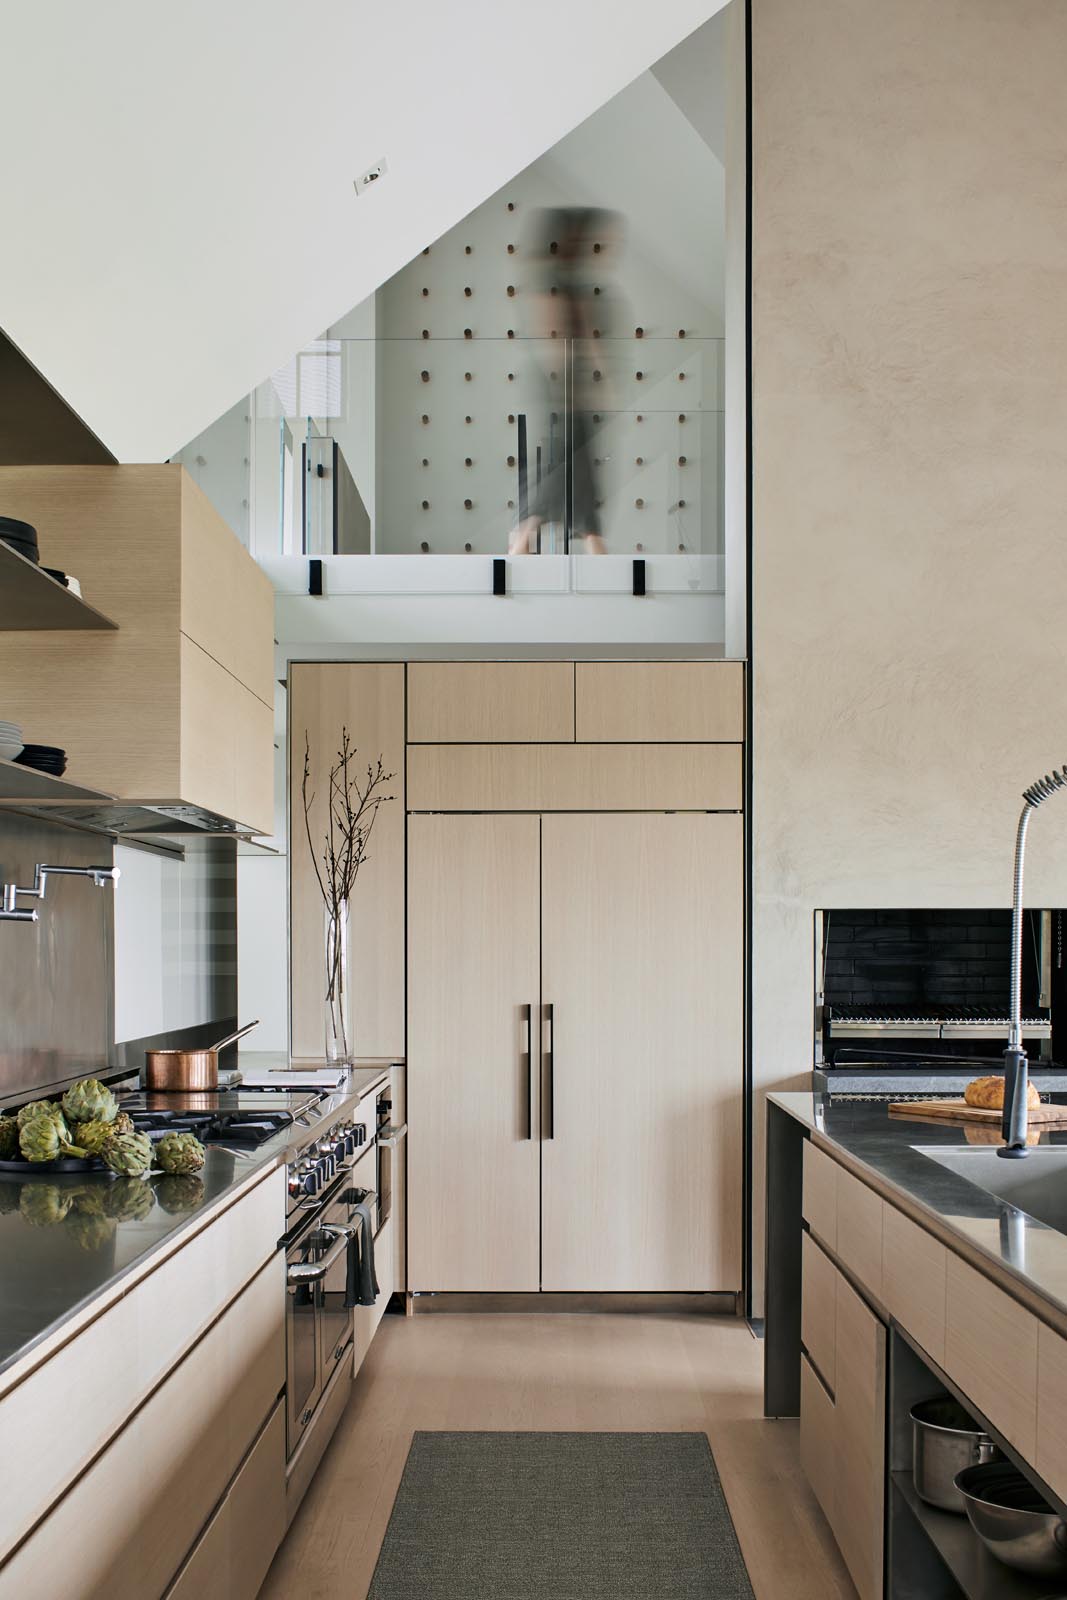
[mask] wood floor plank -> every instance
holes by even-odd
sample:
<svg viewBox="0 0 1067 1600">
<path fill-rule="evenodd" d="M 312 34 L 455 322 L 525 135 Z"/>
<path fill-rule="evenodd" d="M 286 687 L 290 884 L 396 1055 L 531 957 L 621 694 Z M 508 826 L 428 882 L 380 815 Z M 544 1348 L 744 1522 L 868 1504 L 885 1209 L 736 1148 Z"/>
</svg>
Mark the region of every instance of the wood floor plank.
<svg viewBox="0 0 1067 1600">
<path fill-rule="evenodd" d="M 384 1318 L 328 1452 L 266 1580 L 259 1600 L 365 1600 L 412 1437 L 416 1429 L 703 1430 L 708 1434 L 757 1600 L 855 1600 L 855 1591 L 800 1467 L 797 1424 L 765 1421 L 761 1414 L 762 1348 L 742 1321 L 669 1313 L 654 1315 L 456 1314 Z"/>
</svg>

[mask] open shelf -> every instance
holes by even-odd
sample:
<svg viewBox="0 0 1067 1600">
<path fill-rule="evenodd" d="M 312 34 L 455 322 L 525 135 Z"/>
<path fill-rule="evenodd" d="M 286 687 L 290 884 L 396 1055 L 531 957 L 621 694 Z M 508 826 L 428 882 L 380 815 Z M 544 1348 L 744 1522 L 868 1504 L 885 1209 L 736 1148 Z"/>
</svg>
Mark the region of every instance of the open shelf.
<svg viewBox="0 0 1067 1600">
<path fill-rule="evenodd" d="M 1058 1580 L 1033 1578 L 1006 1566 L 995 1558 L 981 1542 L 966 1516 L 941 1511 L 926 1504 L 916 1493 L 911 1474 L 903 1470 L 891 1474 L 892 1487 L 917 1521 L 962 1593 L 969 1600 L 1065 1600 L 1067 1584 Z"/>
<path fill-rule="evenodd" d="M 0 805 L 22 808 L 30 806 L 38 807 L 67 804 L 71 802 L 98 803 L 110 802 L 113 798 L 110 794 L 12 762 L 0 760 Z"/>
<path fill-rule="evenodd" d="M 45 572 L 43 568 L 25 558 L 5 543 L 0 542 L 0 631 L 60 630 L 117 630 L 117 624 Z"/>
</svg>

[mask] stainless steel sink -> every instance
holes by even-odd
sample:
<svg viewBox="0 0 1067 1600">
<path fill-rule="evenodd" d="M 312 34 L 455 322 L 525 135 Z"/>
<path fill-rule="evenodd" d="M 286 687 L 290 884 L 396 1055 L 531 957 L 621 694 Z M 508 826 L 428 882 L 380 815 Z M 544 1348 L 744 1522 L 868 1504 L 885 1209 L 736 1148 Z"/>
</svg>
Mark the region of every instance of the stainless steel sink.
<svg viewBox="0 0 1067 1600">
<path fill-rule="evenodd" d="M 995 1149 L 915 1146 L 925 1156 L 1058 1231 L 1067 1235 L 1067 1147 L 1034 1147 L 1024 1159 L 1006 1160 L 997 1155 Z"/>
</svg>

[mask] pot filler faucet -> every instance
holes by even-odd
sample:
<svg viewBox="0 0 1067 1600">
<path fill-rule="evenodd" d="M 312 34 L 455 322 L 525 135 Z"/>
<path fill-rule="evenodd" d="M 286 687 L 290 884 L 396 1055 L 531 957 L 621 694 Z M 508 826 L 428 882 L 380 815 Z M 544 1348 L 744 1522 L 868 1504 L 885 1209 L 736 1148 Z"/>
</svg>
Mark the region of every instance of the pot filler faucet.
<svg viewBox="0 0 1067 1600">
<path fill-rule="evenodd" d="M 0 909 L 0 920 L 27 922 L 37 922 L 38 915 L 37 909 L 20 909 L 17 905 L 17 896 L 23 896 L 43 901 L 49 876 L 65 876 L 90 878 L 96 887 L 102 888 L 109 882 L 115 882 L 120 876 L 121 868 L 105 866 L 75 867 L 37 863 L 35 867 L 34 882 L 31 887 L 24 887 L 11 883 L 3 885 Z"/>
<path fill-rule="evenodd" d="M 1003 1146 L 997 1148 L 997 1155 L 1006 1158 L 1024 1158 L 1027 1154 L 1028 1108 L 1028 1061 L 1022 1042 L 1021 1005 L 1021 976 L 1024 860 L 1027 832 L 1031 815 L 1043 801 L 1058 791 L 1067 788 L 1067 766 L 1038 780 L 1023 792 L 1024 806 L 1019 819 L 1015 845 L 1011 950 L 1009 1036 L 1005 1054 L 1004 1076 L 1005 1080 L 1002 1125 Z"/>
</svg>

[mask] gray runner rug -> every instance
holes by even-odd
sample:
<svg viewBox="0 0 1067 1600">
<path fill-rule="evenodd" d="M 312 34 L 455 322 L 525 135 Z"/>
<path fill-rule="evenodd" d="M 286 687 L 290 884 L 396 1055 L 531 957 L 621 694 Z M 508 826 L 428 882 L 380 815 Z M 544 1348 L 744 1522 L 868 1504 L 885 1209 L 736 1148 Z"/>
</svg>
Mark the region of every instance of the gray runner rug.
<svg viewBox="0 0 1067 1600">
<path fill-rule="evenodd" d="M 752 1600 L 753 1593 L 707 1439 L 703 1433 L 422 1432 L 415 1433 L 367 1600 L 689 1600 Z"/>
</svg>

